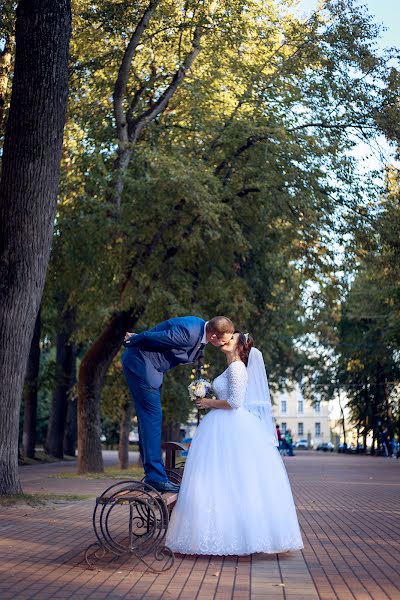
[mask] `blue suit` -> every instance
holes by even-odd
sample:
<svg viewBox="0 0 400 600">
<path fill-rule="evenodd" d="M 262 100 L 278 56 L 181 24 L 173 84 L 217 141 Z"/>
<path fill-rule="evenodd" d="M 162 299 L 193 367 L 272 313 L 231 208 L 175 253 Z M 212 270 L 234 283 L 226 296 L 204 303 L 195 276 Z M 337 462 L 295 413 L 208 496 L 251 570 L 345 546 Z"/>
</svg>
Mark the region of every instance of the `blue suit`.
<svg viewBox="0 0 400 600">
<path fill-rule="evenodd" d="M 157 325 L 151 330 L 133 336 L 124 344 L 127 349 L 122 356 L 123 370 L 135 404 L 138 421 L 140 450 L 147 481 L 164 482 L 168 480 L 162 460 L 161 449 L 161 437 L 162 415 L 160 396 L 160 390 L 163 379 L 163 373 L 180 364 L 192 363 L 200 356 L 202 348 L 201 343 L 204 333 L 205 321 L 194 316 L 169 319 Z"/>
</svg>

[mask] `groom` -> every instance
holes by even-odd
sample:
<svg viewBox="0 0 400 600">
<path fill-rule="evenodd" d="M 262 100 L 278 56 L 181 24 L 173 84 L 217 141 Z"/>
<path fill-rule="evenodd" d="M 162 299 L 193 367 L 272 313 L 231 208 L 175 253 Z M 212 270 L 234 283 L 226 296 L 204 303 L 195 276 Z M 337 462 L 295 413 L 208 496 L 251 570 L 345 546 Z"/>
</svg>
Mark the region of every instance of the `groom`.
<svg viewBox="0 0 400 600">
<path fill-rule="evenodd" d="M 159 491 L 179 491 L 179 486 L 169 481 L 165 471 L 161 453 L 161 434 L 162 414 L 160 398 L 160 391 L 163 379 L 163 373 L 180 364 L 192 363 L 202 355 L 205 345 L 209 342 L 215 346 L 223 346 L 231 340 L 234 332 L 233 322 L 223 316 L 218 316 L 206 322 L 195 316 L 170 319 L 157 325 L 152 329 L 139 334 L 126 333 L 124 345 L 127 349 L 122 356 L 123 369 L 129 388 L 134 400 L 138 422 L 140 451 L 145 473 L 145 482 L 153 486 Z"/>
</svg>

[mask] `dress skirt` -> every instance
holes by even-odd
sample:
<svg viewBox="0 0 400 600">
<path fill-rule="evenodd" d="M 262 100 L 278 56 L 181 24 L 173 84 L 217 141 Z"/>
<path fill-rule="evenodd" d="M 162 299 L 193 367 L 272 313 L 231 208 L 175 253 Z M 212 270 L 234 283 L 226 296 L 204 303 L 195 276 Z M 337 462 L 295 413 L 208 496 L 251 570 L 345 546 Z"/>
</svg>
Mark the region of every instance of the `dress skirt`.
<svg viewBox="0 0 400 600">
<path fill-rule="evenodd" d="M 294 503 L 287 473 L 278 449 L 266 440 L 262 422 L 243 407 L 234 410 L 213 409 L 202 420 L 193 439 L 186 463 L 181 487 L 176 505 L 173 510 L 165 544 L 176 552 L 186 554 L 227 555 L 247 555 L 258 552 L 275 553 L 301 549 L 303 545 Z"/>
</svg>

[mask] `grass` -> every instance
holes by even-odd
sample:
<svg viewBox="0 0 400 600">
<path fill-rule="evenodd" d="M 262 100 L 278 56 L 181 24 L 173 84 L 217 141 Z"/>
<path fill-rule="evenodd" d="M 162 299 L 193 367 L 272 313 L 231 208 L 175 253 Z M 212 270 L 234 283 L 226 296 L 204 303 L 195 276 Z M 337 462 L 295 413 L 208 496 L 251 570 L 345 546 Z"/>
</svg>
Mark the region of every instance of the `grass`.
<svg viewBox="0 0 400 600">
<path fill-rule="evenodd" d="M 106 467 L 103 473 L 90 473 L 80 474 L 72 472 L 55 474 L 56 475 L 50 475 L 49 478 L 66 479 L 96 480 L 109 479 L 115 479 L 119 480 L 130 479 L 142 479 L 144 475 L 144 472 L 142 467 L 133 466 L 127 469 L 120 469 L 116 467 Z"/>
<path fill-rule="evenodd" d="M 62 495 L 56 494 L 31 494 L 22 493 L 8 496 L 0 496 L 0 506 L 3 507 L 12 506 L 21 504 L 28 505 L 32 507 L 44 506 L 50 502 L 73 502 L 90 499 L 96 496 L 92 495 L 84 495 L 66 494 Z"/>
</svg>

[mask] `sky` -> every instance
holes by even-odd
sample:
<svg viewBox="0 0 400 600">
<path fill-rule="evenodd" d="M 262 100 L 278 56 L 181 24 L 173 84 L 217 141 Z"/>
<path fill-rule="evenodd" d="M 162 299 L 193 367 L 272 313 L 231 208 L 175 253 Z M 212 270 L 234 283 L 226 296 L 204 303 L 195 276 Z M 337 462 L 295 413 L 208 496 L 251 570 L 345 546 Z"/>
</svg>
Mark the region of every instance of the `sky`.
<svg viewBox="0 0 400 600">
<path fill-rule="evenodd" d="M 377 42 L 381 48 L 397 46 L 400 47 L 400 0 L 356 0 L 359 5 L 365 5 L 373 16 L 375 21 L 382 24 L 387 29 L 381 33 L 381 37 Z M 394 159 L 393 150 L 383 136 L 379 136 L 376 143 L 373 148 L 361 143 L 356 146 L 352 153 L 355 156 L 363 159 L 363 168 L 370 169 L 379 169 L 387 163 L 394 164 L 400 168 L 399 162 Z M 318 6 L 318 0 L 299 0 L 299 5 L 298 9 L 301 15 L 306 16 Z"/>
<path fill-rule="evenodd" d="M 381 44 L 382 47 L 393 46 L 400 46 L 400 0 L 359 0 L 359 4 L 366 5 L 368 8 L 370 13 L 375 16 L 375 21 L 382 23 L 387 29 L 387 31 L 383 32 Z M 300 7 L 301 11 L 307 13 L 318 5 L 318 0 L 300 0 Z"/>
</svg>

